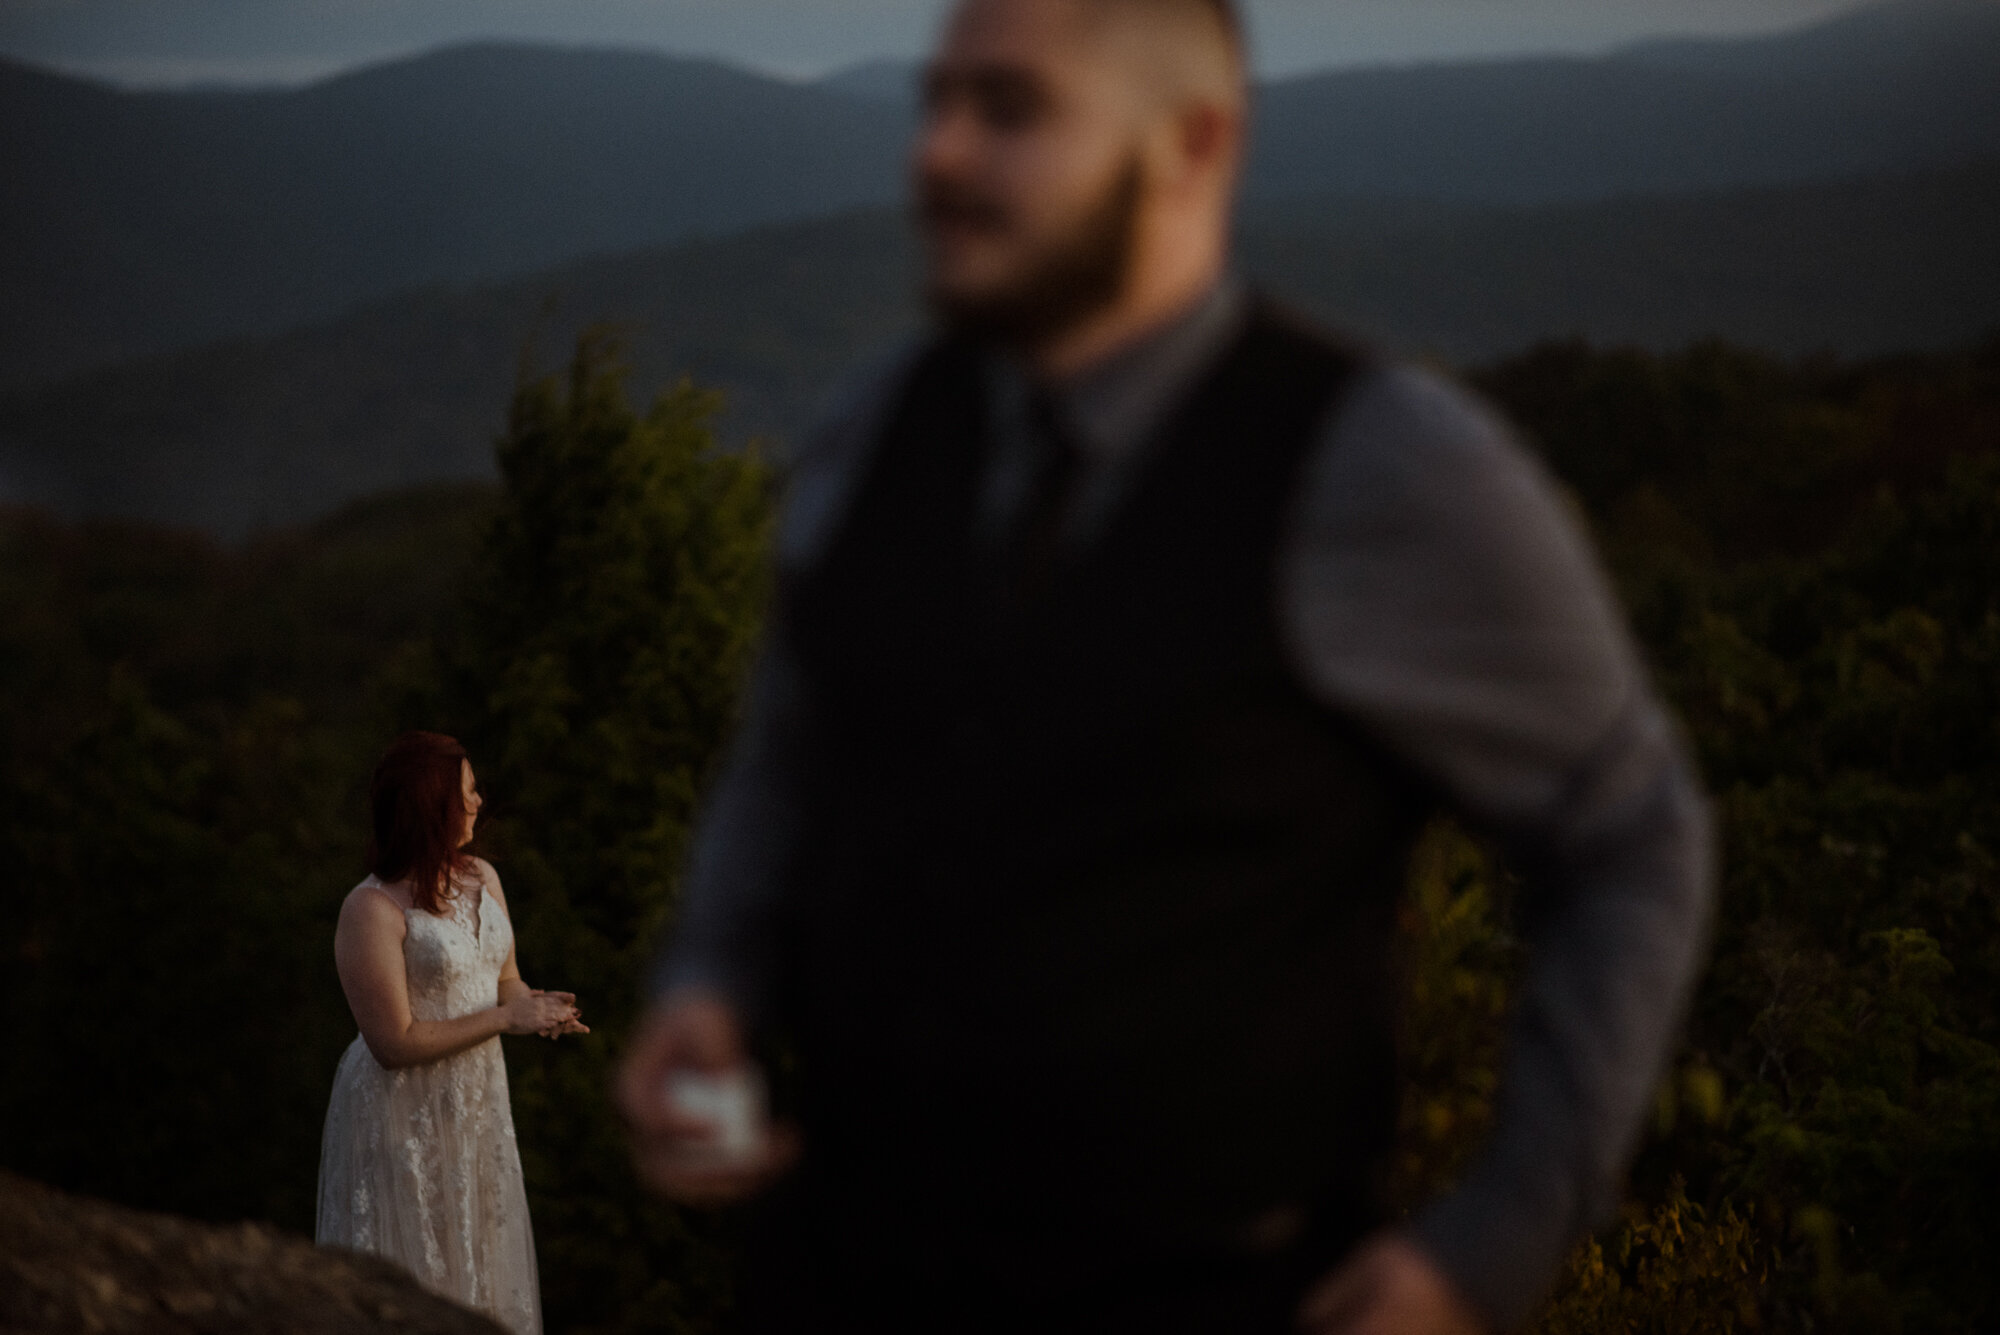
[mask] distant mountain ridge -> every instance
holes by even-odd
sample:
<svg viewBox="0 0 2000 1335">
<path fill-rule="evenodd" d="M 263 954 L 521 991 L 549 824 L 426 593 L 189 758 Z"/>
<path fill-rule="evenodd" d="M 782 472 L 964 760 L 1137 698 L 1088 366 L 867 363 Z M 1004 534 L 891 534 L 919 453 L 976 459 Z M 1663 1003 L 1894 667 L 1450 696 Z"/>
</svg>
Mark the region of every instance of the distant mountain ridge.
<svg viewBox="0 0 2000 1335">
<path fill-rule="evenodd" d="M 1865 73 L 1871 69 L 1900 68 L 1954 56 L 1968 37 L 2000 20 L 1994 0 L 1890 0 L 1866 4 L 1801 27 L 1748 36 L 1650 38 L 1616 47 L 1599 57 L 1503 57 L 1444 62 L 1393 62 L 1290 75 L 1266 86 L 1368 77 L 1387 72 L 1442 68 L 1469 69 L 1599 61 L 1710 73 L 1783 74 Z M 822 86 L 910 105 L 918 92 L 921 63 L 878 58 L 838 69 L 816 81 Z"/>
<path fill-rule="evenodd" d="M 919 101 L 922 67 L 919 62 L 888 59 L 875 59 L 840 68 L 814 81 L 817 87 L 896 105 L 905 111 L 914 112 Z"/>
<path fill-rule="evenodd" d="M 0 286 L 14 297 L 0 306 L 0 385 L 223 336 L 272 332 L 418 282 L 490 280 L 604 252 L 889 200 L 901 177 L 891 146 L 904 135 L 904 116 L 877 103 L 700 61 L 633 53 L 492 45 L 458 48 L 286 91 L 127 93 L 0 61 Z"/>
<path fill-rule="evenodd" d="M 0 387 L 18 387 L 213 339 L 278 332 L 422 282 L 492 282 L 579 258 L 896 200 L 910 115 L 908 71 L 877 63 L 803 86 L 701 61 L 625 52 L 478 45 L 367 69 L 292 91 L 131 93 L 0 61 Z M 1535 204 L 1906 171 L 2000 153 L 2000 0 L 1898 0 L 1797 33 L 1735 42 L 1654 44 L 1595 60 L 1524 60 L 1353 71 L 1286 80 L 1262 89 L 1249 195 L 1261 201 L 1316 195 Z"/>
<path fill-rule="evenodd" d="M 1735 73 L 1861 74 L 1885 68 L 1901 68 L 1955 58 L 1969 37 L 2000 22 L 2000 8 L 1990 0 L 1905 0 L 1901 3 L 1865 4 L 1803 28 L 1751 39 L 1704 37 L 1656 38 L 1629 44 L 1612 53 L 1619 60 L 1665 67 Z"/>
<path fill-rule="evenodd" d="M 1248 189 L 1262 199 L 1322 193 L 1525 204 L 1786 183 L 1972 161 L 2000 154 L 2000 6 L 1994 0 L 1899 0 L 1850 12 L 1805 29 L 1758 38 L 1647 43 L 1598 58 L 1543 58 L 1339 72 L 1285 80 L 1262 89 Z"/>
<path fill-rule="evenodd" d="M 558 360 L 581 325 L 615 319 L 630 329 L 634 387 L 641 395 L 685 372 L 728 393 L 724 439 L 764 436 L 781 452 L 815 418 L 834 386 L 916 326 L 914 248 L 896 212 L 872 211 L 581 263 L 493 287 L 429 287 L 272 340 L 231 342 L 96 373 L 40 391 L 0 395 L 0 500 L 41 502 L 68 512 L 128 514 L 230 534 L 314 516 L 369 491 L 439 479 L 488 477 L 513 369 L 527 344 L 543 366 Z M 1245 267 L 1280 295 L 1396 348 L 1476 361 L 1562 336 L 1668 348 L 1713 335 L 1787 354 L 1826 349 L 1854 356 L 1965 343 L 2000 322 L 2000 164 L 1910 177 L 1527 209 L 1308 200 L 1251 209 L 1241 246 Z"/>
</svg>

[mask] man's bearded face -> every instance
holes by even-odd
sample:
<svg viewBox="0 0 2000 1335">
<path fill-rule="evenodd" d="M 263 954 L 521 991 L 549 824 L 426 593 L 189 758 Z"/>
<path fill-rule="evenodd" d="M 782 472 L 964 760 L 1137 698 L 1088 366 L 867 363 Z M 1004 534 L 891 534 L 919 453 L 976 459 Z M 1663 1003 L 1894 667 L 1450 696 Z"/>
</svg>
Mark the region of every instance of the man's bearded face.
<svg viewBox="0 0 2000 1335">
<path fill-rule="evenodd" d="M 960 13 L 928 78 L 926 121 L 915 160 L 917 218 L 926 244 L 927 294 L 934 310 L 947 324 L 976 336 L 1029 344 L 1072 327 L 1118 298 L 1133 266 L 1137 224 L 1147 185 L 1130 96 L 1121 79 L 1070 27 L 1076 16 L 1065 0 L 975 0 Z"/>
<path fill-rule="evenodd" d="M 926 182 L 919 213 L 930 245 L 931 263 L 927 294 L 933 309 L 949 326 L 977 337 L 1028 343 L 1071 327 L 1118 299 L 1133 262 L 1135 223 L 1142 187 L 1140 163 L 1131 158 L 1094 198 L 1083 201 L 1075 220 L 1039 235 L 1001 201 L 980 195 L 976 186 Z"/>
</svg>

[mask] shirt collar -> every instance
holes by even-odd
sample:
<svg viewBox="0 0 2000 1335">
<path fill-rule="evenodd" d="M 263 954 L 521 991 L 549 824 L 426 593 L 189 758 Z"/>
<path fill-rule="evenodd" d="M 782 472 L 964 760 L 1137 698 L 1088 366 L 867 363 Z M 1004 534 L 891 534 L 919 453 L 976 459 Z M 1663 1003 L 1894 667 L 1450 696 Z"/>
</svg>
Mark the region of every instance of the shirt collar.
<svg viewBox="0 0 2000 1335">
<path fill-rule="evenodd" d="M 1179 314 L 1091 366 L 1044 387 L 1072 440 L 1095 464 L 1108 465 L 1129 456 L 1240 332 L 1249 304 L 1248 286 L 1232 274 L 1219 280 Z M 1030 386 L 1019 365 L 1010 360 L 993 368 L 1002 406 L 1025 397 Z"/>
<path fill-rule="evenodd" d="M 1248 307 L 1248 293 L 1240 279 L 1225 276 L 1175 318 L 1091 366 L 1049 387 L 1079 447 L 1104 464 L 1129 455 L 1193 386 L 1239 332 Z"/>
</svg>

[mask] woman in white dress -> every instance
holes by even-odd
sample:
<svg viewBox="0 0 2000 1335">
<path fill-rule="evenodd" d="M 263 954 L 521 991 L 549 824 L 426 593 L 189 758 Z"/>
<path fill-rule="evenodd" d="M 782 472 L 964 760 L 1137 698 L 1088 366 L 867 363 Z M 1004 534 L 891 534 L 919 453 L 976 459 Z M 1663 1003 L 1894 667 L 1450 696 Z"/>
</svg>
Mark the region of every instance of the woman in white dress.
<svg viewBox="0 0 2000 1335">
<path fill-rule="evenodd" d="M 458 742 L 435 733 L 412 733 L 398 739 L 378 765 L 372 787 L 371 875 L 350 893 L 340 915 L 335 944 L 339 976 L 360 1032 L 338 1066 L 324 1132 L 318 1199 L 317 1240 L 382 1256 L 407 1267 L 427 1287 L 493 1317 L 517 1335 L 540 1335 L 538 1275 L 499 1035 L 586 1033 L 572 994 L 532 989 L 519 977 L 507 904 L 492 866 L 467 852 L 481 802 L 471 766 Z"/>
</svg>

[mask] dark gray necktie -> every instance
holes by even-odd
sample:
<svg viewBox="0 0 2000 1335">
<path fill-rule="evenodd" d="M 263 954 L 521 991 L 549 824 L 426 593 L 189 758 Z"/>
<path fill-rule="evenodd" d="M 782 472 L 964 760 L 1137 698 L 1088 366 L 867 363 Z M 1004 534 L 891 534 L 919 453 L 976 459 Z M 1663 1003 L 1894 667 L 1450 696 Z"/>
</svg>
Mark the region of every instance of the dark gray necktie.
<svg viewBox="0 0 2000 1335">
<path fill-rule="evenodd" d="M 1034 462 L 1027 488 L 1010 529 L 1005 581 L 1019 596 L 1030 596 L 1043 586 L 1059 555 L 1063 527 L 1085 473 L 1085 461 L 1050 395 L 1038 389 L 1029 397 L 1027 422 Z"/>
</svg>

